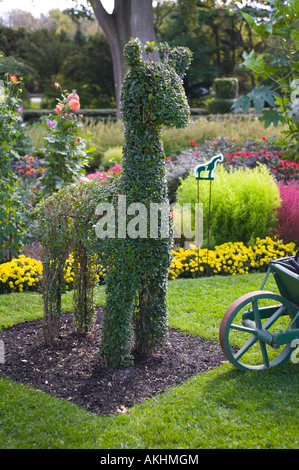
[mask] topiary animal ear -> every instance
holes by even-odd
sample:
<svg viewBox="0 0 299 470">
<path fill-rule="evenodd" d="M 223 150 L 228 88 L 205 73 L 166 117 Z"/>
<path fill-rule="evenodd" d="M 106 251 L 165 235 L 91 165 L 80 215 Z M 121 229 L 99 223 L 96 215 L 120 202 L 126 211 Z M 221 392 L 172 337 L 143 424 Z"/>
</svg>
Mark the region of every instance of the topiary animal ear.
<svg viewBox="0 0 299 470">
<path fill-rule="evenodd" d="M 140 65 L 140 64 L 142 60 L 142 45 L 139 39 L 135 37 L 135 39 L 131 38 L 131 40 L 125 45 L 124 50 L 124 55 L 126 60 L 127 66 L 132 67 Z"/>
<path fill-rule="evenodd" d="M 182 47 L 177 47 L 170 51 L 169 58 L 169 65 L 173 67 L 178 74 L 178 75 L 183 76 L 190 65 L 192 60 L 192 53 L 188 48 Z"/>
</svg>

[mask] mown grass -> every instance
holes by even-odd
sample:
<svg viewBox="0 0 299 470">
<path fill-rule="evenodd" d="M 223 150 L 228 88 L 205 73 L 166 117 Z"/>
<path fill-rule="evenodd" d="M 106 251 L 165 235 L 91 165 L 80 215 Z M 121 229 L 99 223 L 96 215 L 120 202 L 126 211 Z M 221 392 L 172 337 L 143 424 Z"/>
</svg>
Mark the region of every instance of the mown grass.
<svg viewBox="0 0 299 470">
<path fill-rule="evenodd" d="M 16 384 L 9 380 L 0 380 L 0 447 L 4 449 L 20 448 L 107 449 L 251 449 L 297 449 L 299 445 L 298 432 L 299 418 L 298 405 L 298 365 L 291 363 L 262 372 L 239 372 L 226 362 L 219 367 L 194 377 L 182 385 L 170 389 L 132 408 L 125 414 L 102 417 L 88 412 L 67 401 L 62 401 L 24 385 Z M 184 279 L 169 282 L 168 297 L 170 326 L 217 341 L 220 321 L 230 303 L 242 294 L 260 288 L 264 274 L 251 274 L 194 280 Z M 16 322 L 42 317 L 42 303 L 37 294 L 22 293 L 0 296 L 0 325 L 12 325 L 15 314 Z M 105 305 L 104 286 L 97 288 L 96 297 L 98 305 Z M 63 305 L 66 310 L 71 310 L 71 292 L 63 296 Z M 274 282 L 269 278 L 267 289 L 276 290 Z M 12 306 L 14 313 L 10 314 Z"/>
</svg>

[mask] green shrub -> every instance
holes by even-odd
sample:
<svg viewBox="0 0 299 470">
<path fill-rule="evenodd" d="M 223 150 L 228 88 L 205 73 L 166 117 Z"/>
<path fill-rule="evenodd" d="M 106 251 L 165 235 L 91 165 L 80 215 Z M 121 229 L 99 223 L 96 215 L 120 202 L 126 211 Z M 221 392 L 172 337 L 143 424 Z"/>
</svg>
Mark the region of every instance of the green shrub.
<svg viewBox="0 0 299 470">
<path fill-rule="evenodd" d="M 210 233 L 215 245 L 228 242 L 238 242 L 248 243 L 257 236 L 262 238 L 272 235 L 276 222 L 279 203 L 279 190 L 268 169 L 260 165 L 255 169 L 238 169 L 227 172 L 223 166 L 217 166 L 215 180 L 211 182 L 212 187 Z M 197 184 L 199 192 L 199 202 L 203 204 L 203 217 L 204 241 L 207 235 L 210 181 L 206 180 L 196 181 L 192 171 L 188 178 L 184 180 L 178 189 L 178 203 L 182 208 L 184 203 L 191 203 L 193 208 L 197 200 Z"/>
<path fill-rule="evenodd" d="M 214 80 L 214 87 L 216 96 L 206 102 L 209 113 L 216 114 L 223 114 L 231 112 L 232 106 L 237 98 L 238 92 L 238 80 L 235 78 L 219 78 Z"/>
<path fill-rule="evenodd" d="M 214 80 L 214 84 L 216 96 L 217 97 L 215 98 L 228 100 L 237 98 L 238 92 L 238 79 L 236 78 L 219 78 Z"/>
<path fill-rule="evenodd" d="M 109 148 L 103 153 L 103 157 L 101 167 L 106 170 L 112 167 L 116 164 L 120 164 L 122 160 L 123 148 L 122 146 L 114 146 Z"/>
<path fill-rule="evenodd" d="M 233 99 L 224 99 L 212 98 L 214 99 L 207 100 L 207 106 L 209 113 L 216 114 L 223 114 L 231 112 L 232 108 L 233 103 L 234 104 L 235 100 Z"/>
<path fill-rule="evenodd" d="M 77 181 L 85 174 L 85 167 L 88 162 L 85 139 L 81 135 L 81 130 L 82 124 L 79 117 L 75 114 L 80 108 L 80 101 L 79 97 L 75 92 L 68 94 L 66 90 L 61 90 L 61 97 L 56 107 L 56 115 L 50 114 L 48 119 L 45 124 L 48 130 L 48 136 L 44 138 L 46 147 L 42 150 L 44 155 L 43 162 L 44 172 L 37 184 L 37 191 L 36 195 L 38 199 L 49 196 L 53 193 L 68 185 Z"/>
</svg>

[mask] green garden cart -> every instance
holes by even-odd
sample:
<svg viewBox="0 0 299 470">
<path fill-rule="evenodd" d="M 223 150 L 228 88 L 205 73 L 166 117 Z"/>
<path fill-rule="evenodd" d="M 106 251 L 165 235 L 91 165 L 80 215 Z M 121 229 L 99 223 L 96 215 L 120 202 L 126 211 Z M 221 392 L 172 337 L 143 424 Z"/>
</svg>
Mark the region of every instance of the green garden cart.
<svg viewBox="0 0 299 470">
<path fill-rule="evenodd" d="M 261 370 L 286 363 L 290 359 L 294 362 L 299 363 L 299 353 L 296 349 L 299 344 L 299 250 L 295 256 L 270 261 L 267 272 L 260 289 L 246 294 L 234 301 L 227 310 L 220 325 L 219 338 L 221 347 L 227 359 L 237 368 L 242 371 L 253 370 Z M 279 293 L 271 292 L 263 289 L 270 274 L 274 276 Z"/>
</svg>

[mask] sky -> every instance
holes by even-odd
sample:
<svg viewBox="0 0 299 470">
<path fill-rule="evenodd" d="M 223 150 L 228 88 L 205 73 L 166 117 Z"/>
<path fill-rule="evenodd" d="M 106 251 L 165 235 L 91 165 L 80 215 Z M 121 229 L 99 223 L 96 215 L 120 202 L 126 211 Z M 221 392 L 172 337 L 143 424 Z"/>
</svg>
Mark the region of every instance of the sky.
<svg viewBox="0 0 299 470">
<path fill-rule="evenodd" d="M 30 12 L 33 16 L 38 17 L 42 14 L 46 14 L 50 9 L 55 9 L 57 8 L 63 10 L 70 7 L 73 7 L 76 3 L 71 0 L 50 0 L 50 2 L 47 0 L 0 0 L 0 15 L 14 9 L 18 9 Z M 115 0 L 102 0 L 103 4 L 109 13 L 110 13 Z M 78 2 L 80 5 L 80 0 Z"/>
</svg>

